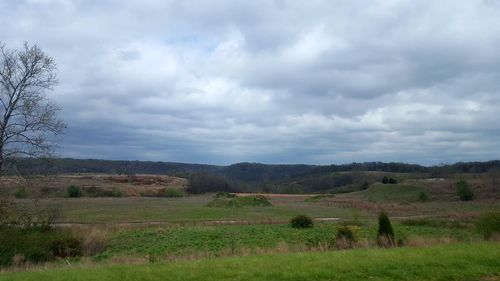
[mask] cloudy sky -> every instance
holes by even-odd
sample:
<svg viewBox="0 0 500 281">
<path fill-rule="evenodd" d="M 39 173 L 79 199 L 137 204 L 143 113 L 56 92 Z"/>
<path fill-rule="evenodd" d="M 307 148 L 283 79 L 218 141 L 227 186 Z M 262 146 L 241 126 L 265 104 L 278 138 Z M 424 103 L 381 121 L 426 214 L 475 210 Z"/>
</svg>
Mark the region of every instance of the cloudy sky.
<svg viewBox="0 0 500 281">
<path fill-rule="evenodd" d="M 128 1 L 0 0 L 0 40 L 12 48 L 19 48 L 23 41 L 37 44 L 57 61 L 59 84 L 49 95 L 63 108 L 61 116 L 68 124 L 67 133 L 61 138 L 59 154 L 66 157 L 190 162 L 224 164 L 245 161 L 269 163 L 346 163 L 356 161 L 398 161 L 425 164 L 500 158 L 500 2 L 467 0 L 392 1 L 339 0 L 277 1 L 170 1 L 156 0 Z"/>
</svg>

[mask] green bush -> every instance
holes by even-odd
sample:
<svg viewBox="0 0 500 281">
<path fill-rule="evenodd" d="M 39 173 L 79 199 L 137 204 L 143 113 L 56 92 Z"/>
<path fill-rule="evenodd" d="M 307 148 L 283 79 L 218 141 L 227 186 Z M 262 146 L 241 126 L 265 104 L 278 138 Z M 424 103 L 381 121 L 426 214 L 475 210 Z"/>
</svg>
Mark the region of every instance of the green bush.
<svg viewBox="0 0 500 281">
<path fill-rule="evenodd" d="M 53 260 L 58 257 L 73 257 L 82 255 L 82 244 L 81 240 L 74 237 L 70 230 L 65 230 L 49 229 L 36 227 L 26 228 L 4 226 L 0 228 L 0 266 L 8 266 L 12 264 L 14 256 L 23 257 L 22 263 L 25 261 L 33 263 L 39 263 Z"/>
<path fill-rule="evenodd" d="M 349 226 L 345 225 L 337 228 L 336 238 L 336 242 L 337 248 L 352 248 L 357 240 L 357 239 L 354 232 Z"/>
<path fill-rule="evenodd" d="M 56 239 L 51 242 L 50 247 L 51 254 L 55 257 L 64 258 L 73 257 L 77 257 L 82 255 L 82 240 L 75 237 L 65 237 Z"/>
<path fill-rule="evenodd" d="M 117 188 L 113 188 L 110 195 L 112 197 L 122 197 L 123 195 L 123 194 L 121 190 Z"/>
<path fill-rule="evenodd" d="M 476 229 L 483 235 L 485 239 L 489 239 L 496 234 L 500 234 L 500 212 L 496 211 L 498 212 L 491 212 L 483 214 L 480 217 L 476 223 Z"/>
<path fill-rule="evenodd" d="M 172 198 L 183 197 L 184 195 L 182 191 L 177 188 L 165 188 L 163 192 L 163 195 L 166 197 Z"/>
<path fill-rule="evenodd" d="M 377 242 L 380 246 L 394 246 L 394 241 L 395 243 L 394 236 L 394 231 L 390 222 L 389 218 L 385 212 L 381 212 L 379 215 L 378 220 Z"/>
<path fill-rule="evenodd" d="M 19 190 L 18 188 L 14 194 L 15 198 L 20 199 L 27 198 L 28 195 L 26 189 L 24 188 L 19 188 Z"/>
<path fill-rule="evenodd" d="M 313 227 L 313 221 L 310 217 L 303 215 L 299 215 L 291 219 L 291 226 L 294 228 L 309 228 Z"/>
<path fill-rule="evenodd" d="M 467 182 L 468 181 L 462 180 L 461 180 L 456 183 L 457 188 L 457 194 L 459 197 L 461 201 L 472 201 L 474 198 L 474 194 L 471 188 Z"/>
<path fill-rule="evenodd" d="M 68 197 L 73 198 L 77 198 L 81 196 L 81 192 L 80 187 L 74 185 L 70 185 L 67 189 L 67 193 Z"/>
<path fill-rule="evenodd" d="M 428 196 L 427 192 L 423 191 L 420 191 L 419 195 L 419 199 L 421 202 L 425 202 L 428 201 Z"/>
</svg>

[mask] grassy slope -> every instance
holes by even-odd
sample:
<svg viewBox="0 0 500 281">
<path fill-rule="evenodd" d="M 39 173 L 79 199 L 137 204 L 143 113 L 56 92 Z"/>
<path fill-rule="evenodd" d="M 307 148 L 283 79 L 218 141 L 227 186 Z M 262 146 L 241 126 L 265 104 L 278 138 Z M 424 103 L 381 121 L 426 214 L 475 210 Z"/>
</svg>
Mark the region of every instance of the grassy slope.
<svg viewBox="0 0 500 281">
<path fill-rule="evenodd" d="M 361 192 L 362 197 L 370 201 L 411 201 L 419 201 L 419 193 L 424 190 L 422 187 L 411 186 L 398 184 L 384 184 L 376 183 L 366 190 Z"/>
<path fill-rule="evenodd" d="M 456 244 L 423 248 L 373 249 L 360 249 L 348 251 L 339 251 L 316 253 L 303 253 L 240 257 L 181 262 L 166 264 L 162 263 L 141 265 L 119 265 L 90 268 L 61 269 L 36 272 L 6 273 L 0 274 L 0 280 L 26 280 L 52 281 L 65 280 L 118 280 L 123 281 L 132 280 L 136 281 L 157 280 L 215 280 L 219 281 L 228 280 L 477 280 L 481 277 L 500 274 L 500 243 Z"/>
</svg>

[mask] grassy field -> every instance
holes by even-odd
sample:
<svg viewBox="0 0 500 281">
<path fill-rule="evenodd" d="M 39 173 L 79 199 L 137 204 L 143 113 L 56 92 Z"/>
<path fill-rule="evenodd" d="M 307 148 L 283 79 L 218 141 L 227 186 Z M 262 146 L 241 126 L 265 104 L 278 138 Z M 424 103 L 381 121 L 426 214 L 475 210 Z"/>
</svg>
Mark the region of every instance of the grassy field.
<svg viewBox="0 0 500 281">
<path fill-rule="evenodd" d="M 114 223 L 159 222 L 169 223 L 231 221 L 237 221 L 261 223 L 272 222 L 287 222 L 292 217 L 299 214 L 303 214 L 316 218 L 334 218 L 351 219 L 354 214 L 362 218 L 374 218 L 382 209 L 395 217 L 418 216 L 435 216 L 455 218 L 468 217 L 473 217 L 485 211 L 494 210 L 500 211 L 500 204 L 488 201 L 475 201 L 469 202 L 445 201 L 416 202 L 385 200 L 372 202 L 365 199 L 364 193 L 335 195 L 335 197 L 305 202 L 306 196 L 282 196 L 276 197 L 270 196 L 271 207 L 208 207 L 207 203 L 211 201 L 213 195 L 206 195 L 188 196 L 180 198 L 159 198 L 137 197 L 111 198 L 62 198 L 40 199 L 39 202 L 42 207 L 53 206 L 60 208 L 62 217 L 58 218 L 58 223 L 110 224 Z M 33 205 L 31 199 L 16 199 L 17 203 L 28 208 Z M 377 197 L 384 198 L 377 190 Z"/>
<path fill-rule="evenodd" d="M 97 257 L 102 258 L 107 258 L 119 256 L 128 256 L 143 257 L 147 255 L 161 258 L 178 257 L 187 257 L 191 255 L 206 256 L 215 256 L 248 253 L 257 253 L 264 250 L 277 251 L 308 251 L 320 248 L 334 248 L 335 233 L 340 224 L 328 223 L 317 223 L 314 228 L 304 229 L 291 228 L 289 224 L 263 225 L 204 226 L 166 227 L 119 231 L 111 236 L 107 250 Z M 417 224 L 413 225 L 394 224 L 397 239 L 409 244 L 414 243 L 415 237 L 421 240 L 446 239 L 454 241 L 465 241 L 478 240 L 478 236 L 472 229 L 458 225 L 447 225 L 436 222 L 434 226 Z M 360 243 L 363 243 L 363 247 L 373 246 L 376 235 L 376 225 L 352 226 Z"/>
<path fill-rule="evenodd" d="M 190 261 L 136 265 L 121 265 L 57 269 L 28 272 L 0 273 L 0 280 L 11 281 L 24 280 L 50 281 L 65 280 L 125 281 L 170 280 L 249 280 L 345 280 L 490 280 L 498 280 L 500 273 L 500 243 L 484 243 L 473 243 L 445 245 L 422 248 L 370 249 L 359 249 L 347 251 L 262 255 L 209 259 Z"/>
<path fill-rule="evenodd" d="M 48 230 L 38 229 L 31 224 L 24 224 L 26 233 L 39 237 L 65 232 L 69 238 L 64 241 L 55 236 L 37 253 L 35 248 L 3 247 L 5 261 L 0 270 L 25 272 L 0 272 L 0 280 L 245 280 L 484 280 L 496 280 L 500 266 L 499 257 L 500 243 L 486 241 L 475 225 L 480 215 L 492 211 L 500 212 L 498 200 L 484 192 L 473 201 L 465 202 L 459 201 L 453 186 L 440 179 L 429 181 L 415 179 L 397 184 L 371 184 L 367 189 L 341 194 L 260 194 L 266 198 L 257 197 L 271 205 L 256 204 L 255 194 L 236 194 L 214 205 L 215 194 L 191 195 L 175 198 L 140 196 L 141 191 L 161 190 L 166 183 L 179 184 L 175 179 L 167 177 L 69 177 L 58 178 L 58 188 L 52 196 L 36 199 L 11 196 L 9 200 L 20 210 L 31 210 L 25 214 L 49 214 L 49 210 L 60 210 Z M 117 185 L 130 196 L 116 197 L 92 197 L 85 193 L 79 198 L 63 198 L 65 180 L 78 181 L 83 190 L 92 190 L 95 183 L 99 188 L 113 190 Z M 389 215 L 395 232 L 395 244 L 401 248 L 383 249 L 377 242 L 377 216 L 383 211 Z M 290 219 L 300 214 L 314 218 L 314 228 L 296 229 L 290 226 Z M 344 240 L 336 238 L 337 229 L 347 224 L 357 239 L 346 244 Z M 75 242 L 79 254 L 65 255 L 71 241 Z M 8 222 L 1 234 L 18 231 L 18 226 Z M 422 191 L 429 194 L 429 200 L 424 202 L 418 197 Z M 21 245 L 35 239 L 11 239 Z M 40 253 L 48 254 L 46 259 L 33 259 Z M 481 186 L 477 184 L 476 191 L 482 191 Z M 0 245 L 15 245 L 15 243 L 4 243 Z M 347 246 L 355 249 L 346 251 Z"/>
<path fill-rule="evenodd" d="M 45 199 L 39 200 L 42 206 L 56 206 L 60 208 L 62 216 L 58 221 L 65 223 L 117 223 L 140 222 L 167 222 L 171 223 L 201 221 L 242 220 L 255 222 L 278 221 L 287 221 L 295 215 L 304 213 L 314 217 L 348 217 L 353 213 L 350 208 L 305 203 L 303 198 L 299 199 L 293 198 L 284 200 L 280 199 L 273 201 L 273 207 L 245 207 L 239 208 L 207 207 L 207 203 L 212 199 L 212 195 L 201 195 L 199 196 L 189 196 L 181 198 L 143 198 L 139 197 L 119 198 L 81 198 L 75 199 L 63 198 Z M 16 200 L 28 207 L 31 203 L 29 199 Z"/>
</svg>

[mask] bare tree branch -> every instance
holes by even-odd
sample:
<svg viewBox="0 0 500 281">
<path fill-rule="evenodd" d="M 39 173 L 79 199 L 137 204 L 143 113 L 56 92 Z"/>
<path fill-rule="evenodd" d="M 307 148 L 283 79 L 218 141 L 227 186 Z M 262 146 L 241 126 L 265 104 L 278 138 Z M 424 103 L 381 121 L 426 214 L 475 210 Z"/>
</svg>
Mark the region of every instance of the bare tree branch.
<svg viewBox="0 0 500 281">
<path fill-rule="evenodd" d="M 30 45 L 26 42 L 20 50 L 8 49 L 4 44 L 0 43 L 0 174 L 3 169 L 6 157 L 28 156 L 32 157 L 45 156 L 50 152 L 53 146 L 50 140 L 52 136 L 61 134 L 67 125 L 56 116 L 61 109 L 46 97 L 45 92 L 52 90 L 57 83 L 56 73 L 57 67 L 54 59 L 45 54 L 37 45 Z"/>
</svg>

